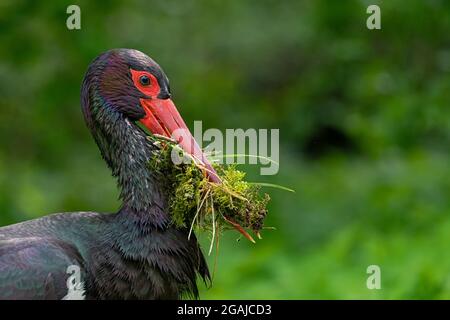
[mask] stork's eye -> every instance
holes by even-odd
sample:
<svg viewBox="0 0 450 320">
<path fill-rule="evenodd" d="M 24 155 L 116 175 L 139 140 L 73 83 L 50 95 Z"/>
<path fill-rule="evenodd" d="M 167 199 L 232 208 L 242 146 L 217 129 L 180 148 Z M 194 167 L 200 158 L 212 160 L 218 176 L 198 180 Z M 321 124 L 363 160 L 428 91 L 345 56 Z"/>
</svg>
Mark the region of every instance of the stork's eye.
<svg viewBox="0 0 450 320">
<path fill-rule="evenodd" d="M 148 76 L 144 75 L 142 75 L 139 79 L 140 83 L 144 86 L 148 86 L 150 84 L 150 80 Z"/>
<path fill-rule="evenodd" d="M 158 83 L 158 79 L 151 73 L 146 71 L 140 71 L 134 70 L 130 68 L 131 78 L 135 87 L 142 93 L 148 97 L 156 97 L 160 91 L 160 87 Z"/>
</svg>

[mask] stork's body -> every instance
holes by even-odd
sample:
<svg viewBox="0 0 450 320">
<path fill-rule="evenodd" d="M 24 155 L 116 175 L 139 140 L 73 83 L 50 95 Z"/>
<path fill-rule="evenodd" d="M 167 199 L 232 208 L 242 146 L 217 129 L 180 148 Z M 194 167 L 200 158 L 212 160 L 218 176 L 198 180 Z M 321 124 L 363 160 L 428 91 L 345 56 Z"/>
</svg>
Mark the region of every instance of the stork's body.
<svg viewBox="0 0 450 320">
<path fill-rule="evenodd" d="M 103 157 L 117 179 L 123 204 L 116 214 L 85 212 L 53 214 L 42 218 L 0 228 L 0 299 L 60 299 L 68 295 L 68 267 L 79 266 L 85 299 L 175 299 L 187 294 L 198 296 L 196 279 L 198 274 L 205 280 L 209 279 L 208 269 L 196 239 L 192 237 L 188 241 L 188 230 L 173 227 L 170 222 L 167 199 L 164 190 L 165 178 L 149 171 L 147 164 L 157 148 L 147 138 L 146 134 L 135 122 L 140 121 L 153 133 L 169 135 L 178 127 L 187 129 L 170 99 L 167 78 L 155 62 L 138 51 L 125 49 L 110 50 L 93 61 L 85 77 L 82 89 L 82 108 L 85 119 L 99 147 Z M 207 168 L 211 168 L 188 132 L 181 133 L 180 145 L 193 155 L 200 159 Z M 209 174 L 212 181 L 219 180 L 210 169 Z M 190 149 L 186 143 L 191 141 Z"/>
</svg>

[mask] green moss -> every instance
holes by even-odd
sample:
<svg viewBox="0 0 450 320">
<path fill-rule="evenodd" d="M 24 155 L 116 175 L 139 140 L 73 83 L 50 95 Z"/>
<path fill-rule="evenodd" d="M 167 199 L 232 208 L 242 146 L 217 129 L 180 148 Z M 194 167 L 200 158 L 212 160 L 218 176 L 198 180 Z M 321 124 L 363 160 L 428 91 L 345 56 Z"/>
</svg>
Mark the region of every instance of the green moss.
<svg viewBox="0 0 450 320">
<path fill-rule="evenodd" d="M 172 163 L 171 154 L 173 148 L 180 149 L 169 141 L 157 139 L 155 142 L 161 146 L 160 150 L 151 160 L 149 165 L 151 169 L 164 176 L 167 180 L 167 192 L 169 196 L 170 212 L 173 224 L 180 227 L 194 228 L 198 230 L 211 232 L 213 241 L 224 230 L 232 228 L 236 229 L 251 241 L 254 239 L 244 230 L 250 230 L 258 236 L 264 224 L 264 220 L 267 214 L 267 204 L 270 199 L 269 195 L 260 193 L 260 187 L 245 181 L 245 173 L 237 169 L 235 165 L 228 166 L 216 164 L 212 165 L 222 180 L 222 184 L 211 183 L 202 169 L 193 162 L 176 165 Z"/>
</svg>

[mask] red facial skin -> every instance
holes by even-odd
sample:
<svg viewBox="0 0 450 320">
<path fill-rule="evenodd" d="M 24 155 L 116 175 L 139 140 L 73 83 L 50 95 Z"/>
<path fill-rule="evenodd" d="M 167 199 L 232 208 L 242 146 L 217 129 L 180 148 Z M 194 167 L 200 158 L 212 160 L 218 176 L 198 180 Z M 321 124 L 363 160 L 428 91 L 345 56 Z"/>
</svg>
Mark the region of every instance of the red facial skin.
<svg viewBox="0 0 450 320">
<path fill-rule="evenodd" d="M 151 133 L 161 135 L 176 140 L 184 151 L 191 155 L 205 170 L 211 182 L 217 183 L 221 183 L 221 180 L 205 156 L 192 135 L 171 99 L 158 99 L 161 89 L 155 76 L 146 71 L 138 71 L 130 69 L 133 82 L 137 89 L 150 98 L 140 98 L 141 107 L 145 110 L 146 116 L 140 121 Z M 149 84 L 143 85 L 140 80 L 142 76 L 147 76 L 150 81 Z"/>
</svg>

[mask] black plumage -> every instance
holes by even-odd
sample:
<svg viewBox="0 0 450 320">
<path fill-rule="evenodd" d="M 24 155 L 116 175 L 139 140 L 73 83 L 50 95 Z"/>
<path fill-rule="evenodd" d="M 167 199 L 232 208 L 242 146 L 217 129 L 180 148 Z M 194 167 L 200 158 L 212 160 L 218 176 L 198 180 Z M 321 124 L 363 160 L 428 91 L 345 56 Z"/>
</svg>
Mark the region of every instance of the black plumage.
<svg viewBox="0 0 450 320">
<path fill-rule="evenodd" d="M 155 62 L 139 51 L 127 49 L 114 49 L 101 55 L 91 63 L 84 80 L 81 93 L 82 109 L 87 124 L 102 154 L 118 183 L 122 205 L 117 213 L 105 214 L 92 212 L 60 213 L 13 225 L 0 228 L 0 299 L 61 299 L 68 294 L 67 269 L 70 265 L 80 266 L 85 299 L 176 299 L 188 295 L 198 297 L 196 279 L 199 274 L 205 281 L 209 281 L 209 273 L 205 260 L 195 236 L 188 239 L 188 230 L 173 227 L 170 223 L 164 178 L 149 170 L 147 164 L 157 148 L 147 139 L 146 133 L 135 123 L 146 114 L 138 100 L 146 96 L 135 88 L 128 69 L 145 70 L 156 76 L 161 91 L 169 91 L 168 79 Z"/>
</svg>

